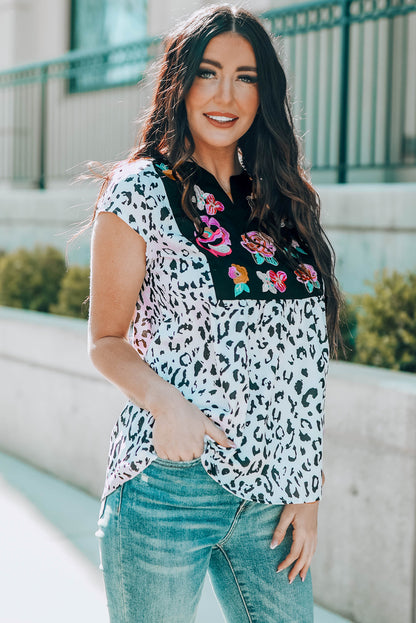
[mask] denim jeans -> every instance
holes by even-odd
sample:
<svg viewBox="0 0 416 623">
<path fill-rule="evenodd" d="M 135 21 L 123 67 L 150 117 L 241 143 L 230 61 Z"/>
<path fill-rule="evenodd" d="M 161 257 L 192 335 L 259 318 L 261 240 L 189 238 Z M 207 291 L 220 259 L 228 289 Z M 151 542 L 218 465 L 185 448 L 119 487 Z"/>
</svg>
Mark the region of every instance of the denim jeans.
<svg viewBox="0 0 416 623">
<path fill-rule="evenodd" d="M 303 583 L 298 575 L 291 585 L 288 580 L 288 569 L 276 574 L 277 565 L 288 555 L 292 540 L 291 526 L 283 542 L 275 550 L 269 549 L 272 535 L 284 505 L 264 504 L 242 499 L 228 492 L 207 474 L 199 458 L 183 462 L 157 458 L 145 470 L 126 482 L 105 498 L 100 513 L 97 534 L 111 623 L 193 623 L 207 572 L 228 623 L 313 623 L 312 585 L 310 570 Z"/>
</svg>

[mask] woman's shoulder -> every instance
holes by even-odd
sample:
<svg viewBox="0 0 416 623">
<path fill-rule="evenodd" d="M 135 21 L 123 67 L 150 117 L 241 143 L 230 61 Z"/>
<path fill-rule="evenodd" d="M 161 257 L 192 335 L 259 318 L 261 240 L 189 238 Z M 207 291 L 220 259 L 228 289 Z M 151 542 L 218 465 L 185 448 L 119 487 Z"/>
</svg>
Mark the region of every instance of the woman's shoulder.
<svg viewBox="0 0 416 623">
<path fill-rule="evenodd" d="M 107 178 L 108 182 L 97 202 L 96 213 L 105 212 L 110 212 L 115 214 L 138 233 L 148 242 L 150 229 L 152 228 L 154 208 L 157 202 L 158 192 L 158 181 L 159 175 L 154 166 L 151 158 L 141 158 L 140 159 L 119 161 L 113 168 Z"/>
<path fill-rule="evenodd" d="M 126 159 L 119 162 L 112 168 L 109 177 L 109 183 L 113 186 L 122 182 L 137 184 L 137 182 L 145 183 L 147 179 L 155 178 L 159 177 L 159 173 L 154 165 L 153 159 L 142 157 L 134 160 Z"/>
<path fill-rule="evenodd" d="M 109 177 L 111 181 L 116 180 L 116 181 L 128 179 L 138 175 L 140 175 L 143 179 L 155 177 L 164 180 L 167 178 L 176 182 L 177 178 L 173 175 L 172 167 L 165 158 L 140 157 L 140 158 L 132 160 L 128 159 L 121 161 L 114 166 Z"/>
</svg>

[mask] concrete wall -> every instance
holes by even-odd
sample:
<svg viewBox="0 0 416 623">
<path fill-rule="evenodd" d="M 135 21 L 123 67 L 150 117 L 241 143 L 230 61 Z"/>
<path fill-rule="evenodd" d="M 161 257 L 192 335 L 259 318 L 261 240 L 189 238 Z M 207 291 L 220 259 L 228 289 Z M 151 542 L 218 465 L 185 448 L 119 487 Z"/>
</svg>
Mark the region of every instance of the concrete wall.
<svg viewBox="0 0 416 623">
<path fill-rule="evenodd" d="M 324 466 L 327 479 L 320 511 L 319 544 L 313 568 L 315 592 L 320 603 L 329 607 L 338 603 L 340 613 L 358 623 L 416 623 L 415 603 L 416 457 L 416 375 L 339 362 L 331 363 L 328 387 L 326 425 L 324 448 Z"/>
<path fill-rule="evenodd" d="M 318 187 L 322 203 L 322 223 L 335 250 L 337 258 L 336 272 L 343 290 L 348 293 L 360 293 L 369 289 L 365 282 L 374 278 L 375 271 L 385 268 L 402 272 L 409 270 L 416 271 L 416 184 L 350 184 L 346 185 L 328 185 Z"/>
<path fill-rule="evenodd" d="M 415 375 L 338 362 L 331 362 L 328 386 L 324 463 L 326 478 L 323 500 L 320 505 L 319 544 L 313 564 L 315 598 L 318 603 L 358 623 L 414 623 L 416 488 L 416 390 Z M 0 307 L 0 374 L 3 381 L 0 399 L 0 448 L 96 495 L 100 494 L 103 484 L 110 431 L 125 402 L 124 397 L 94 370 L 86 355 L 86 322 Z"/>
<path fill-rule="evenodd" d="M 70 263 L 89 264 L 89 232 L 70 244 L 69 239 L 85 224 L 90 220 L 92 214 L 93 206 L 99 187 L 91 182 L 90 186 L 72 190 L 49 190 L 45 191 L 27 190 L 0 190 L 0 250 L 10 251 L 20 247 L 33 248 L 36 244 L 51 245 L 68 253 Z"/>
<path fill-rule="evenodd" d="M 0 448 L 97 496 L 102 492 L 111 429 L 125 401 L 121 393 L 101 376 L 91 364 L 87 355 L 87 327 L 85 321 L 32 312 L 0 308 L 0 376 L 2 380 L 2 389 L 0 401 Z"/>
<path fill-rule="evenodd" d="M 337 254 L 337 275 L 345 292 L 352 293 L 361 292 L 368 288 L 364 283 L 366 279 L 373 279 L 375 271 L 385 267 L 399 271 L 416 270 L 416 184 L 383 184 L 377 185 L 349 184 L 345 185 L 326 185 L 318 188 L 322 202 L 322 221 Z M 9 251 L 21 246 L 31 248 L 36 243 L 51 244 L 65 251 L 70 235 L 79 229 L 79 224 L 90 217 L 98 186 L 73 185 L 73 189 L 39 191 L 21 190 L 0 190 L 0 248 Z M 87 264 L 89 260 L 89 232 L 68 245 L 68 255 L 71 263 Z"/>
</svg>

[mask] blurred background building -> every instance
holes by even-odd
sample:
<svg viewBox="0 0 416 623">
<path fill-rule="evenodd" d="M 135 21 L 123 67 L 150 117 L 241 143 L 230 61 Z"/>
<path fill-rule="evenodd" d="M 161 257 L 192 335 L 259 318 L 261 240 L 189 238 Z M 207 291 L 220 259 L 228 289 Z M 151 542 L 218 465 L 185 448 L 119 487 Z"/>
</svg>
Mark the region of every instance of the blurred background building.
<svg viewBox="0 0 416 623">
<path fill-rule="evenodd" d="M 0 75 L 0 182 L 12 186 L 45 188 L 68 182 L 88 160 L 106 161 L 125 155 L 136 139 L 136 128 L 132 122 L 149 102 L 149 63 L 161 53 L 160 37 L 171 29 L 177 19 L 206 3 L 194 0 L 8 0 L 0 3 L 0 61 L 3 70 Z M 245 4 L 262 17 L 268 29 L 278 37 L 277 44 L 290 81 L 293 106 L 298 131 L 304 142 L 306 165 L 311 167 L 314 182 L 389 182 L 416 181 L 416 16 L 414 2 L 409 0 L 345 1 L 315 1 L 306 3 L 266 0 L 253 0 Z"/>
<path fill-rule="evenodd" d="M 288 77 L 295 122 L 305 157 L 304 164 L 322 197 L 324 223 L 338 254 L 338 276 L 346 293 L 365 291 L 365 281 L 383 267 L 402 269 L 414 265 L 416 249 L 413 241 L 416 168 L 416 0 L 316 0 L 303 4 L 281 0 L 253 0 L 244 4 L 257 13 L 275 40 Z M 45 240 L 56 233 L 55 244 L 64 250 L 67 241 L 62 233 L 84 219 L 97 191 L 73 182 L 90 161 L 108 162 L 123 158 L 137 141 L 140 117 L 150 102 L 154 65 L 162 49 L 161 38 L 184 16 L 208 2 L 193 0 L 6 0 L 0 1 L 0 186 L 4 212 L 0 248 L 6 250 Z M 88 242 L 69 248 L 70 261 L 88 264 Z M 36 189 L 50 192 L 41 194 L 18 193 Z"/>
</svg>

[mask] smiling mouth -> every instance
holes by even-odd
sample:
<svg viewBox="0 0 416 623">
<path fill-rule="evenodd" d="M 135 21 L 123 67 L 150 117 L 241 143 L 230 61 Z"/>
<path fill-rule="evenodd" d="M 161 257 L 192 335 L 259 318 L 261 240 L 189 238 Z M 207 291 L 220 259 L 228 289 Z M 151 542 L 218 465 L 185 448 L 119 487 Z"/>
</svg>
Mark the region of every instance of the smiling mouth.
<svg viewBox="0 0 416 623">
<path fill-rule="evenodd" d="M 237 116 L 231 116 L 216 114 L 212 114 L 204 113 L 204 114 L 208 119 L 218 123 L 224 124 L 228 123 L 227 124 L 235 122 L 238 118 Z"/>
</svg>

